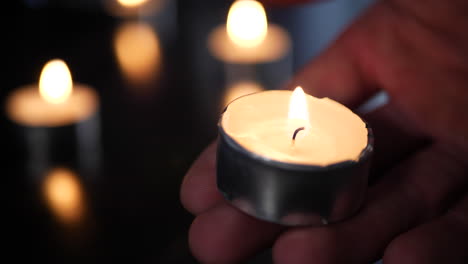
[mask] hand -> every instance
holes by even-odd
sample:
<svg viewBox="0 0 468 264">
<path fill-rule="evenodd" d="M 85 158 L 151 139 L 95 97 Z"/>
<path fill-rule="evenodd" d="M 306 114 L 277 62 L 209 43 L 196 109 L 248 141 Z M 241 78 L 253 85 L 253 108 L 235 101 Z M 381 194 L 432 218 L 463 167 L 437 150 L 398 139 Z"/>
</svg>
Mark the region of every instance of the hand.
<svg viewBox="0 0 468 264">
<path fill-rule="evenodd" d="M 374 129 L 376 141 L 376 156 L 372 171 L 375 183 L 370 186 L 365 204 L 359 213 L 346 221 L 322 227 L 305 227 L 287 228 L 255 219 L 230 206 L 217 191 L 215 180 L 215 143 L 206 149 L 187 174 L 181 188 L 181 199 L 184 206 L 196 216 L 189 233 L 189 243 L 194 256 L 204 263 L 234 263 L 244 260 L 265 248 L 273 247 L 274 263 L 369 263 L 383 257 L 385 263 L 468 263 L 468 30 L 468 2 L 461 0 L 446 1 L 438 0 L 396 0 L 378 2 L 354 23 L 329 49 L 294 78 L 289 88 L 299 85 L 307 89 L 309 94 L 320 97 L 328 96 L 353 108 L 381 89 L 389 93 L 390 103 L 363 117 Z"/>
</svg>

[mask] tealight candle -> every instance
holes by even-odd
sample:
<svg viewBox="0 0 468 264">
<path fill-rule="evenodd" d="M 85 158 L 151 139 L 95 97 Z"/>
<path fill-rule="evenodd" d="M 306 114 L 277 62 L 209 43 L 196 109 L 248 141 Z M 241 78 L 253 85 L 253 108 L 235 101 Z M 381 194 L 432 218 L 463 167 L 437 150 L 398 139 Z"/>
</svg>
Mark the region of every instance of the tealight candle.
<svg viewBox="0 0 468 264">
<path fill-rule="evenodd" d="M 340 221 L 356 212 L 362 203 L 367 184 L 368 166 L 373 147 L 373 143 L 371 131 L 362 119 L 344 106 L 328 98 L 319 99 L 303 93 L 302 88 L 297 88 L 294 92 L 281 90 L 260 92 L 238 98 L 228 105 L 219 122 L 220 141 L 218 149 L 217 183 L 220 190 L 233 205 L 253 216 L 270 221 L 287 225 L 319 224 Z"/>
<path fill-rule="evenodd" d="M 292 71 L 291 42 L 289 35 L 281 26 L 272 23 L 268 23 L 266 13 L 261 3 L 253 0 L 237 0 L 232 4 L 228 14 L 226 24 L 218 26 L 210 33 L 208 40 L 208 47 L 214 57 L 225 63 L 227 77 L 230 82 L 245 79 L 253 81 L 257 79 L 268 88 L 277 88 L 272 86 L 284 82 L 289 76 Z M 238 69 L 250 66 L 251 70 L 247 71 Z M 246 73 L 251 76 L 241 76 Z"/>
<path fill-rule="evenodd" d="M 39 85 L 30 85 L 19 88 L 12 93 L 7 100 L 7 113 L 10 118 L 17 123 L 26 126 L 34 126 L 49 127 L 62 126 L 81 121 L 86 119 L 96 112 L 98 105 L 97 95 L 94 90 L 87 86 L 79 84 L 73 84 L 70 72 L 66 64 L 61 60 L 52 60 L 47 63 L 42 70 Z"/>
<path fill-rule="evenodd" d="M 99 105 L 97 93 L 89 86 L 81 84 L 73 84 L 70 72 L 64 61 L 56 59 L 48 62 L 44 67 L 41 73 L 39 84 L 26 85 L 17 89 L 7 98 L 6 105 L 7 116 L 18 127 L 29 158 L 29 168 L 33 174 L 39 175 L 52 163 L 70 163 L 75 161 L 67 160 L 65 153 L 73 153 L 72 156 L 77 156 L 77 162 L 83 166 L 89 168 L 90 164 L 95 161 L 99 149 L 98 144 L 98 134 L 99 126 L 97 113 Z"/>
<path fill-rule="evenodd" d="M 237 0 L 232 5 L 229 11 L 226 25 L 221 25 L 215 28 L 209 37 L 208 43 L 213 55 L 225 62 L 232 63 L 250 64 L 255 63 L 264 63 L 274 61 L 286 55 L 290 49 L 290 39 L 289 35 L 283 28 L 278 25 L 268 23 L 266 13 L 261 3 L 253 0 Z"/>
</svg>

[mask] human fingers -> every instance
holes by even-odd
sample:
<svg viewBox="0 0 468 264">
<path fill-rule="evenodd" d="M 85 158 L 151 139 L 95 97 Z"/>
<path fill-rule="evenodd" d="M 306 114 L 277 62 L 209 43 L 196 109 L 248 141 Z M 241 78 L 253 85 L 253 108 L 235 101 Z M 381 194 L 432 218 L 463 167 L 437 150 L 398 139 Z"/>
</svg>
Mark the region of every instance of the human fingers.
<svg viewBox="0 0 468 264">
<path fill-rule="evenodd" d="M 266 248 L 272 244 L 276 237 L 282 230 L 281 226 L 255 219 L 245 214 L 226 203 L 223 203 L 218 206 L 211 209 L 197 216 L 190 229 L 189 238 L 189 245 L 195 257 L 203 263 L 237 263 L 246 259 L 262 249 Z"/>
<path fill-rule="evenodd" d="M 223 200 L 217 189 L 215 179 L 216 142 L 214 142 L 202 153 L 187 174 L 183 182 L 181 190 L 181 201 L 186 208 L 193 213 L 198 215 L 192 224 L 189 234 L 189 243 L 192 251 L 195 257 L 204 263 L 235 263 L 252 255 L 256 252 L 272 243 L 282 228 L 277 225 L 257 220 L 245 214 L 233 207 Z"/>
<path fill-rule="evenodd" d="M 374 152 L 369 179 L 369 183 L 372 184 L 380 178 L 386 171 L 426 146 L 430 144 L 430 140 L 420 131 L 415 127 L 412 126 L 412 122 L 408 120 L 391 102 L 361 116 L 369 124 L 373 132 L 374 138 Z"/>
<path fill-rule="evenodd" d="M 357 215 L 346 221 L 325 227 L 310 227 L 290 229 L 280 236 L 274 246 L 273 252 L 276 263 L 371 263 L 382 256 L 385 248 L 396 236 L 438 215 L 447 208 L 447 204 L 462 188 L 467 182 L 467 165 L 454 159 L 451 153 L 447 151 L 443 145 L 434 145 L 425 150 L 418 153 L 387 174 L 382 181 L 371 188 L 364 207 Z"/>
<path fill-rule="evenodd" d="M 180 199 L 183 206 L 190 212 L 194 214 L 198 214 L 214 206 L 222 201 L 222 196 L 219 192 L 216 185 L 215 169 L 216 167 L 216 150 L 217 144 L 215 141 L 208 146 L 199 156 L 185 176 L 181 186 Z"/>
<path fill-rule="evenodd" d="M 468 192 L 464 197 L 455 207 L 451 209 L 444 215 L 428 223 L 401 235 L 394 239 L 385 251 L 384 262 L 390 264 L 431 264 L 446 263 L 457 264 L 468 263 Z"/>
<path fill-rule="evenodd" d="M 256 221 L 252 224 L 252 218 L 244 214 L 222 201 L 216 186 L 214 165 L 215 153 L 214 145 L 211 145 L 208 150 L 204 152 L 197 162 L 213 163 L 207 166 L 196 164 L 187 175 L 182 190 L 182 195 L 185 206 L 197 214 L 202 213 L 195 221 L 192 226 L 190 233 L 192 249 L 194 255 L 203 260 L 209 260 L 222 258 L 219 253 L 229 249 L 229 254 L 224 254 L 223 261 L 231 261 L 238 260 L 265 246 L 264 240 L 257 238 L 253 240 L 250 244 L 245 244 L 244 247 L 234 247 L 224 248 L 231 244 L 242 243 L 243 236 L 239 237 L 230 235 L 237 227 L 242 234 L 241 230 L 252 225 L 253 229 L 262 229 L 261 225 L 270 226 L 266 222 Z M 396 127 L 390 127 L 400 125 L 399 121 L 404 122 L 404 119 L 395 120 L 399 117 L 391 114 L 394 107 L 387 105 L 365 116 L 370 120 L 372 126 L 376 126 L 375 132 L 376 136 L 380 136 L 382 148 L 378 149 L 377 155 L 387 157 L 395 157 L 403 155 L 410 150 L 414 152 L 419 145 L 407 145 L 403 148 L 395 147 L 395 142 L 410 142 L 419 136 L 417 132 L 407 129 L 403 132 Z M 232 213 L 235 217 L 228 216 L 235 223 L 231 222 L 229 226 L 216 222 L 221 221 L 220 213 L 225 216 Z M 271 238 L 278 232 L 275 228 L 272 232 L 266 235 L 262 231 L 259 236 Z M 225 244 L 216 242 L 219 240 L 219 236 L 225 237 L 229 240 Z M 384 158 L 376 158 L 381 161 Z"/>
</svg>

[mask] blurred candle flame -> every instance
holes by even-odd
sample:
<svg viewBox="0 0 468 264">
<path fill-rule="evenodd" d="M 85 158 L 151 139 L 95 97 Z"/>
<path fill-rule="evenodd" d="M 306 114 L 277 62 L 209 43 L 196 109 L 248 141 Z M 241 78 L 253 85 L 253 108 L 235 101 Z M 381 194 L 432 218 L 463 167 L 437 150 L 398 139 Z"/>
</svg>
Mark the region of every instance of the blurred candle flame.
<svg viewBox="0 0 468 264">
<path fill-rule="evenodd" d="M 119 27 L 114 40 L 114 50 L 119 64 L 122 71 L 129 81 L 130 81 L 134 84 L 143 84 L 153 80 L 159 72 L 160 68 L 161 55 L 159 39 L 155 31 L 147 24 L 140 22 L 128 22 Z"/>
<path fill-rule="evenodd" d="M 296 87 L 291 96 L 289 105 L 288 120 L 291 125 L 291 129 L 294 130 L 300 127 L 304 127 L 307 130 L 310 126 L 309 115 L 306 96 L 302 88 L 300 87 Z M 291 130 L 287 133 L 291 134 Z"/>
<path fill-rule="evenodd" d="M 227 23 L 226 27 L 229 38 L 236 44 L 243 47 L 255 47 L 262 43 L 266 37 L 268 29 L 268 24 L 266 14 L 262 4 L 253 0 L 239 0 L 234 2 L 230 8 L 227 19 Z"/>
<path fill-rule="evenodd" d="M 148 0 L 117 0 L 118 3 L 123 6 L 128 7 L 134 7 L 143 5 Z"/>
<path fill-rule="evenodd" d="M 102 0 L 104 9 L 111 15 L 118 17 L 135 18 L 137 19 L 143 17 L 152 16 L 161 11 L 165 4 L 167 0 Z"/>
<path fill-rule="evenodd" d="M 77 175 L 70 170 L 65 168 L 55 168 L 48 173 L 43 183 L 43 191 L 48 205 L 55 216 L 62 222 L 68 224 L 76 224 L 84 217 L 84 200 L 82 188 L 77 178 Z"/>
<path fill-rule="evenodd" d="M 40 76 L 39 85 L 39 91 L 42 98 L 48 102 L 55 104 L 63 103 L 68 99 L 72 92 L 73 83 L 70 71 L 68 67 L 64 61 L 59 59 L 55 59 L 48 62 L 43 68 Z"/>
</svg>

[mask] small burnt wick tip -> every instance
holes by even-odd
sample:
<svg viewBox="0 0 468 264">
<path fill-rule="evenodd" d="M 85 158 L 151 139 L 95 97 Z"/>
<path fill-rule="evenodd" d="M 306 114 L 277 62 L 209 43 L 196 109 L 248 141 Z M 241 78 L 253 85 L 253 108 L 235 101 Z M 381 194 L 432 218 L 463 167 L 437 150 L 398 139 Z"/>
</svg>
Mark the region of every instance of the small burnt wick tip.
<svg viewBox="0 0 468 264">
<path fill-rule="evenodd" d="M 300 131 L 305 130 L 305 127 L 300 127 L 296 129 L 293 134 L 292 139 L 294 142 L 295 140 L 297 135 Z"/>
</svg>

